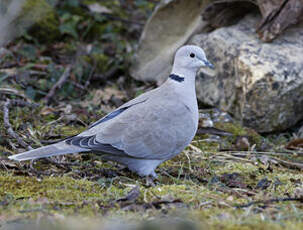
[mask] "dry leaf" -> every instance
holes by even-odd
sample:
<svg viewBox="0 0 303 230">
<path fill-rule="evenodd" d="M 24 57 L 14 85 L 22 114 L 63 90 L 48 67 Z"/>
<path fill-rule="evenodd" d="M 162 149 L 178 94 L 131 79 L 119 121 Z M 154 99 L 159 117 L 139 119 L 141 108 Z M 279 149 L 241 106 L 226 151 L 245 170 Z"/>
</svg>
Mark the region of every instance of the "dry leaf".
<svg viewBox="0 0 303 230">
<path fill-rule="evenodd" d="M 50 107 L 42 107 L 44 108 L 40 111 L 40 115 L 48 115 L 54 113 L 56 110 L 54 108 Z"/>
<path fill-rule="evenodd" d="M 98 13 L 105 13 L 109 14 L 113 12 L 108 8 L 99 4 L 100 3 L 95 3 L 93 4 L 88 5 L 88 7 L 91 12 Z"/>
<path fill-rule="evenodd" d="M 288 143 L 285 147 L 286 149 L 295 150 L 303 149 L 303 138 L 300 138 L 293 140 Z"/>
</svg>

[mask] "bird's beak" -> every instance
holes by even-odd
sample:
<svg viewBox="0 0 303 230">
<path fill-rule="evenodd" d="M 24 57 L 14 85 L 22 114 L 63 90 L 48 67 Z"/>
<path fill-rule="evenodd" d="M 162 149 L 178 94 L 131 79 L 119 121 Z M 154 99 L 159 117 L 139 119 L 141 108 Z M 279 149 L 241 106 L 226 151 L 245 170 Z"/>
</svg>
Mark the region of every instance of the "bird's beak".
<svg viewBox="0 0 303 230">
<path fill-rule="evenodd" d="M 214 69 L 214 65 L 207 60 L 204 60 L 204 65 L 212 69 Z"/>
</svg>

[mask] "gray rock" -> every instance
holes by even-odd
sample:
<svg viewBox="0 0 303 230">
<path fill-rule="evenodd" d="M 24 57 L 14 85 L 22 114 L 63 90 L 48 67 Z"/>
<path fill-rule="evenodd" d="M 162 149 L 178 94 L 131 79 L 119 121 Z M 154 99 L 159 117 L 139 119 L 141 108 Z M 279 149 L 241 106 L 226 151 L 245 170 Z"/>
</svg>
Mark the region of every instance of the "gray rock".
<svg viewBox="0 0 303 230">
<path fill-rule="evenodd" d="M 209 2 L 208 0 L 161 0 L 160 2 L 147 22 L 142 33 L 138 49 L 134 56 L 130 72 L 133 77 L 139 80 L 148 81 L 155 81 L 159 84 L 162 84 L 166 79 L 171 69 L 174 54 L 177 49 L 188 41 L 190 37 L 202 28 L 206 23 L 202 21 L 201 12 Z"/>
<path fill-rule="evenodd" d="M 211 77 L 204 73 L 201 73 L 201 77 L 197 84 L 197 91 L 198 99 L 205 104 L 220 108 L 232 114 L 238 119 L 243 122 L 243 125 L 251 127 L 260 132 L 268 132 L 282 130 L 287 128 L 295 124 L 303 118 L 303 24 L 298 25 L 289 30 L 271 43 L 264 43 L 259 40 L 254 29 L 256 24 L 259 20 L 258 16 L 249 15 L 237 24 L 232 26 L 218 29 L 210 33 L 205 33 L 196 35 L 192 38 L 191 43 L 201 46 L 205 51 L 209 60 L 215 64 L 216 72 L 215 77 Z"/>
<path fill-rule="evenodd" d="M 303 138 L 303 125 L 298 131 L 297 137 L 298 136 L 299 138 Z"/>
</svg>

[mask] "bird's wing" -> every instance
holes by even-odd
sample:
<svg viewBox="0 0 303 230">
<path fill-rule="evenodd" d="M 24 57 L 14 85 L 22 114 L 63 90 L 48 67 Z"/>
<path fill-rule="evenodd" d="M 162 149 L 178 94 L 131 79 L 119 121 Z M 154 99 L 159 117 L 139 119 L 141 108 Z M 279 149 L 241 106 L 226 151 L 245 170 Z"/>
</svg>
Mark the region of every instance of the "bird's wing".
<svg viewBox="0 0 303 230">
<path fill-rule="evenodd" d="M 97 121 L 93 123 L 89 126 L 89 130 L 94 127 L 112 119 L 116 117 L 126 110 L 135 105 L 141 103 L 145 102 L 150 97 L 158 90 L 156 89 L 149 91 L 127 102 L 116 109 L 108 114 Z"/>
<path fill-rule="evenodd" d="M 91 135 L 93 136 L 78 136 L 72 137 L 66 140 L 65 143 L 72 146 L 76 146 L 82 148 L 94 151 L 106 153 L 109 153 L 113 155 L 120 156 L 125 156 L 125 152 L 122 150 L 118 149 L 113 146 L 109 144 L 107 144 L 101 143 L 96 140 L 96 135 Z"/>
<path fill-rule="evenodd" d="M 93 123 L 89 126 L 89 129 L 94 127 L 102 123 L 112 119 L 114 118 L 126 110 L 135 105 L 141 103 L 145 102 L 148 98 L 146 98 L 132 103 L 128 105 L 124 105 L 124 106 L 118 108 L 105 116 L 97 121 Z"/>
<path fill-rule="evenodd" d="M 102 130 L 102 126 L 112 120 L 113 120 L 125 111 L 133 106 L 142 103 L 154 92 L 150 91 L 126 103 L 106 116 L 97 121 L 90 126 L 88 130 L 80 134 L 85 136 L 77 136 L 71 137 L 58 143 L 42 147 L 8 157 L 11 159 L 20 160 L 18 161 L 47 157 L 65 154 L 81 152 L 85 152 L 89 151 L 94 150 L 117 155 L 125 155 L 124 151 L 122 151 L 109 144 L 105 144 L 97 143 L 95 134 L 100 130 Z"/>
<path fill-rule="evenodd" d="M 126 155 L 130 157 L 150 159 L 163 159 L 168 158 L 172 155 L 179 153 L 191 140 L 195 131 L 195 125 L 188 108 L 174 98 L 174 95 L 168 96 L 162 95 L 158 97 L 154 94 L 153 97 L 146 99 L 139 103 L 134 103 L 128 108 L 112 119 L 105 122 L 101 121 L 90 129 L 67 141 L 67 143 L 84 148 L 88 148 L 94 151 L 104 152 L 115 155 Z"/>
</svg>

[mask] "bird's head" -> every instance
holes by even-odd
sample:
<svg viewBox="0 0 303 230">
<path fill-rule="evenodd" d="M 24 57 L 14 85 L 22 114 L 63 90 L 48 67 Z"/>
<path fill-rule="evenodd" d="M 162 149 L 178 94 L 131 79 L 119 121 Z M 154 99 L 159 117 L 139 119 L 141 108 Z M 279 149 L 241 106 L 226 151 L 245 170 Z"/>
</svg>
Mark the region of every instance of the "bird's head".
<svg viewBox="0 0 303 230">
<path fill-rule="evenodd" d="M 197 46 L 191 45 L 186 45 L 178 49 L 175 55 L 174 64 L 174 68 L 180 69 L 184 69 L 195 72 L 196 73 L 199 69 L 203 67 L 214 68 L 214 66 L 208 61 L 204 52 L 203 49 Z"/>
</svg>

